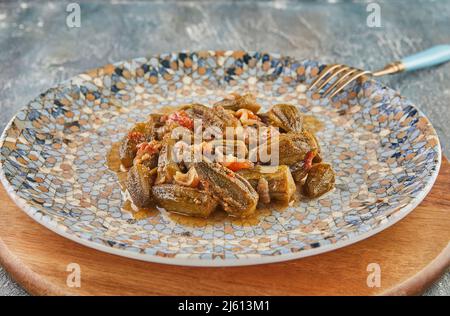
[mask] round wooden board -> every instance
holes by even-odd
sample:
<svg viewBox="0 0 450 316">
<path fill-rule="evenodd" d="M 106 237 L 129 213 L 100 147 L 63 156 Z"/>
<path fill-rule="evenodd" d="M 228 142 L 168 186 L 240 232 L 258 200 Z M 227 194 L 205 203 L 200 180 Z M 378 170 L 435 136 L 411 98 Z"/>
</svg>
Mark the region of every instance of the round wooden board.
<svg viewBox="0 0 450 316">
<path fill-rule="evenodd" d="M 43 295 L 270 295 L 404 295 L 419 294 L 441 275 L 450 264 L 450 163 L 444 158 L 439 177 L 426 199 L 408 216 L 388 229 L 366 240 L 332 252 L 282 263 L 240 267 L 214 268 L 185 267 L 143 262 L 100 252 L 83 246 L 59 236 L 32 220 L 11 201 L 4 189 L 0 186 L 0 199 L 3 205 L 0 214 L 0 262 L 13 277 L 32 294 Z M 71 272 L 65 271 L 70 263 L 77 263 L 81 269 L 81 287 L 69 287 L 66 282 Z M 373 270 L 367 271 L 370 263 L 379 264 L 381 271 L 381 287 L 371 287 L 367 286 L 367 278 Z"/>
</svg>

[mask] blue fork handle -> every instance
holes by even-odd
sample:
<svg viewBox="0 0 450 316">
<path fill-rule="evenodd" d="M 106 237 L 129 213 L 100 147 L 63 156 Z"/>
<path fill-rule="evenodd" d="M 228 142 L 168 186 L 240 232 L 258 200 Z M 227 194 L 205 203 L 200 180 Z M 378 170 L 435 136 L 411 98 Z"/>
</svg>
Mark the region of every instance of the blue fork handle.
<svg viewBox="0 0 450 316">
<path fill-rule="evenodd" d="M 438 45 L 421 52 L 412 55 L 404 58 L 400 60 L 404 68 L 402 69 L 405 71 L 412 71 L 438 65 L 445 62 L 450 61 L 450 45 Z"/>
</svg>

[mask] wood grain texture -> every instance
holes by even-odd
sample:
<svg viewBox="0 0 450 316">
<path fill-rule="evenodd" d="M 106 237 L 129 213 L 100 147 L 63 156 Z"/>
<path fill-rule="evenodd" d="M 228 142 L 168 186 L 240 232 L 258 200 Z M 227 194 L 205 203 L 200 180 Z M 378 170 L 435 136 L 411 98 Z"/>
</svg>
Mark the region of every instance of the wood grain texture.
<svg viewBox="0 0 450 316">
<path fill-rule="evenodd" d="M 407 217 L 383 232 L 356 244 L 328 253 L 281 263 L 242 267 L 207 268 L 174 266 L 143 262 L 104 253 L 85 247 L 57 235 L 32 220 L 11 201 L 2 186 L 0 190 L 0 198 L 3 206 L 0 212 L 0 262 L 16 280 L 32 294 L 43 295 L 384 295 L 408 295 L 421 293 L 426 287 L 443 273 L 450 263 L 450 194 L 450 163 L 444 158 L 439 177 L 426 199 Z M 81 288 L 68 288 L 66 281 L 69 274 L 66 270 L 69 263 L 78 263 L 81 268 Z M 367 265 L 375 262 L 381 266 L 381 288 L 369 288 L 366 281 L 368 276 Z"/>
</svg>

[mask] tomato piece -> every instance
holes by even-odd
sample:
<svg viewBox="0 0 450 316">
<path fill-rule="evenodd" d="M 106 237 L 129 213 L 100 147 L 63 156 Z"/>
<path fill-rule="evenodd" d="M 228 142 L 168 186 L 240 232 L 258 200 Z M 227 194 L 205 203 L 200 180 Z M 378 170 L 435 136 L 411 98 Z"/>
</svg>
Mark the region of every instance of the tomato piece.
<svg viewBox="0 0 450 316">
<path fill-rule="evenodd" d="M 181 110 L 170 114 L 167 119 L 167 122 L 173 122 L 177 123 L 181 126 L 185 127 L 192 130 L 194 128 L 194 124 L 193 120 L 189 117 L 185 111 Z"/>
<path fill-rule="evenodd" d="M 314 149 L 313 151 L 310 151 L 305 155 L 304 162 L 303 166 L 304 170 L 309 170 L 312 166 L 312 164 L 313 160 L 317 153 Z"/>
<path fill-rule="evenodd" d="M 223 165 L 229 169 L 235 172 L 242 169 L 248 169 L 253 167 L 253 163 L 249 161 L 234 161 L 230 162 L 224 162 Z"/>
<path fill-rule="evenodd" d="M 240 118 L 243 116 L 247 119 L 258 120 L 259 122 L 260 118 L 250 110 L 243 108 L 241 108 L 235 113 L 238 118 Z"/>
<path fill-rule="evenodd" d="M 161 146 L 161 144 L 155 141 L 151 141 L 150 143 L 146 142 L 143 142 L 137 145 L 137 149 L 138 149 L 136 156 L 137 158 L 141 158 L 144 154 L 148 154 L 151 155 L 158 152 Z"/>
<path fill-rule="evenodd" d="M 145 137 L 143 133 L 141 132 L 133 131 L 128 133 L 128 139 L 134 142 L 135 143 L 139 143 L 145 141 Z"/>
</svg>

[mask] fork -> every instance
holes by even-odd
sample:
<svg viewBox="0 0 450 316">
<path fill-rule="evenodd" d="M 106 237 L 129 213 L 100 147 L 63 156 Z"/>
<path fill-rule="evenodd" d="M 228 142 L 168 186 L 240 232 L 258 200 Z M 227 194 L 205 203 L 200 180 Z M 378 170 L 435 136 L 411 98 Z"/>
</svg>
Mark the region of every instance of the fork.
<svg viewBox="0 0 450 316">
<path fill-rule="evenodd" d="M 315 91 L 323 97 L 327 97 L 332 98 L 352 82 L 363 76 L 368 76 L 377 77 L 390 74 L 412 71 L 437 65 L 445 62 L 450 61 L 450 45 L 438 45 L 423 51 L 388 64 L 383 69 L 372 72 L 367 70 L 363 70 L 340 64 L 332 64 L 327 66 L 319 73 L 317 78 L 309 86 L 308 90 Z"/>
</svg>

